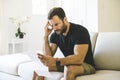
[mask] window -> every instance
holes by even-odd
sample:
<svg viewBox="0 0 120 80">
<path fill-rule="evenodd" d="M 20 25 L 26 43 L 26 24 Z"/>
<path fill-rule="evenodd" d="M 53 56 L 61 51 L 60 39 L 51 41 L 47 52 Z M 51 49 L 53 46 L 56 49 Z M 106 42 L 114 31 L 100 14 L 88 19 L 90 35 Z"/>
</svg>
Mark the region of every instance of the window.
<svg viewBox="0 0 120 80">
<path fill-rule="evenodd" d="M 47 0 L 32 0 L 32 14 L 35 15 L 46 15 L 47 13 Z"/>
</svg>

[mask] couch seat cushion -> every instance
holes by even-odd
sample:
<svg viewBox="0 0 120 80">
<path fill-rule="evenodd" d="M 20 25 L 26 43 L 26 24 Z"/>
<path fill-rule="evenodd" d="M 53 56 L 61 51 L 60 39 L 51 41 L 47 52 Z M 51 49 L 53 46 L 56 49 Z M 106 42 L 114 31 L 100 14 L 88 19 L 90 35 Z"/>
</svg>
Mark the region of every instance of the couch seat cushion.
<svg viewBox="0 0 120 80">
<path fill-rule="evenodd" d="M 18 70 L 17 70 L 19 65 L 25 62 L 27 62 L 31 61 L 31 58 L 26 55 L 22 54 L 10 54 L 12 55 L 8 55 L 0 56 L 0 71 L 3 72 L 10 73 L 8 74 L 18 75 L 17 71 L 18 72 Z"/>
<path fill-rule="evenodd" d="M 120 80 L 120 71 L 106 70 L 100 70 L 96 71 L 96 74 L 88 75 L 80 76 L 75 79 L 78 80 Z"/>
<path fill-rule="evenodd" d="M 0 80 L 25 80 L 21 77 L 16 75 L 7 74 L 9 73 L 0 72 Z"/>
</svg>

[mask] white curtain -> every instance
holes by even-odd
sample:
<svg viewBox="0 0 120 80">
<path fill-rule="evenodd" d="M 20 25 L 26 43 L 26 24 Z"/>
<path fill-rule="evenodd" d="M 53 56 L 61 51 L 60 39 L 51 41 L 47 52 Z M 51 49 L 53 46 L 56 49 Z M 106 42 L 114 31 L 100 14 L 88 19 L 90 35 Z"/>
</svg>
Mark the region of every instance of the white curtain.
<svg viewBox="0 0 120 80">
<path fill-rule="evenodd" d="M 3 0 L 0 0 L 0 55 L 4 55 L 8 53 L 8 39 L 7 26 L 4 25 L 4 16 L 3 12 L 4 14 L 3 9 Z"/>
</svg>

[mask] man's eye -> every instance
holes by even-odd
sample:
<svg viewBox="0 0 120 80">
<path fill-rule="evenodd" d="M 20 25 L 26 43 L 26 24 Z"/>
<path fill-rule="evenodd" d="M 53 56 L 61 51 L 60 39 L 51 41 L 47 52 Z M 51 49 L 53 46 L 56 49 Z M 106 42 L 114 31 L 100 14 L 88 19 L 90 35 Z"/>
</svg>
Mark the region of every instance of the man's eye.
<svg viewBox="0 0 120 80">
<path fill-rule="evenodd" d="M 58 24 L 55 24 L 56 27 Z"/>
</svg>

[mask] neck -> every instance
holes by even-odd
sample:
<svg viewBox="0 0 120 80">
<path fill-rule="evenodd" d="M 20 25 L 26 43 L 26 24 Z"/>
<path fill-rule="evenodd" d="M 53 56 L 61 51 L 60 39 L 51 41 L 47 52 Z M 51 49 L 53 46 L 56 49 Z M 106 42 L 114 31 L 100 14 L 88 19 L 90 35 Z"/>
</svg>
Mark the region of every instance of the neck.
<svg viewBox="0 0 120 80">
<path fill-rule="evenodd" d="M 70 25 L 70 23 L 68 22 L 66 27 L 67 27 L 65 34 L 64 32 L 63 35 L 66 36 L 69 31 Z"/>
</svg>

